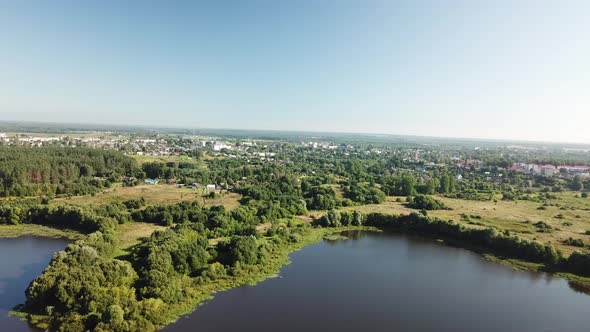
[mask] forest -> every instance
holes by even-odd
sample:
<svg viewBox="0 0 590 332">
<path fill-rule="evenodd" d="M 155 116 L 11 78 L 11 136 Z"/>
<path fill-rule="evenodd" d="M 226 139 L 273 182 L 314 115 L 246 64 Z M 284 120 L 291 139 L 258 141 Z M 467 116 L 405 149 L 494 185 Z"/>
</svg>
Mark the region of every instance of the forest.
<svg viewBox="0 0 590 332">
<path fill-rule="evenodd" d="M 81 195 L 94 193 L 116 182 L 120 182 L 122 176 L 143 177 L 142 172 L 135 160 L 116 151 L 84 148 L 67 148 L 53 147 L 33 148 L 17 146 L 0 146 L 0 196 L 48 196 L 52 197 L 58 195 Z"/>
</svg>

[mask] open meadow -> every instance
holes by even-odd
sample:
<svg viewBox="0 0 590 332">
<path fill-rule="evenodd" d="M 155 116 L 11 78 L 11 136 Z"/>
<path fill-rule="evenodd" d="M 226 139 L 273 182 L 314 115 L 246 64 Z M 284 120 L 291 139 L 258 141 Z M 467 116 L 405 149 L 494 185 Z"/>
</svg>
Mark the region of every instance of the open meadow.
<svg viewBox="0 0 590 332">
<path fill-rule="evenodd" d="M 436 195 L 436 199 L 441 201 L 451 210 L 443 210 L 427 211 L 428 215 L 465 224 L 470 227 L 490 226 L 502 230 L 508 230 L 515 233 L 524 238 L 549 243 L 560 249 L 564 254 L 568 254 L 575 250 L 582 250 L 584 249 L 563 243 L 568 239 L 581 239 L 585 242 L 590 242 L 590 235 L 585 233 L 590 230 L 590 198 L 580 198 L 579 193 L 571 192 L 557 193 L 554 199 L 549 199 L 544 203 L 523 200 L 513 201 L 482 201 L 446 198 Z M 348 211 L 358 210 L 364 213 L 405 214 L 418 211 L 405 206 L 406 197 L 388 197 L 385 203 L 364 205 L 341 208 Z"/>
<path fill-rule="evenodd" d="M 201 188 L 193 189 L 186 187 L 179 187 L 175 185 L 161 184 L 155 185 L 141 185 L 133 187 L 120 187 L 107 189 L 94 195 L 77 196 L 53 199 L 52 204 L 68 204 L 84 206 L 93 205 L 102 205 L 111 203 L 122 202 L 132 199 L 138 199 L 143 198 L 147 205 L 170 204 L 178 203 L 184 201 L 188 202 L 197 201 L 204 206 L 223 205 L 230 210 L 236 208 L 240 205 L 239 200 L 241 198 L 239 194 L 222 191 L 217 191 L 215 198 L 209 198 L 203 197 L 206 192 Z"/>
</svg>

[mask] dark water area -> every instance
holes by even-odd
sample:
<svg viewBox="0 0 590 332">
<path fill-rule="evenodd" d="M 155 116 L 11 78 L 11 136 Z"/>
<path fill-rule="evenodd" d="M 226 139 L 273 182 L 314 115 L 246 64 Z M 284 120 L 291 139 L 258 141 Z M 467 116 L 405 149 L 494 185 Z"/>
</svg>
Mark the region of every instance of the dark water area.
<svg viewBox="0 0 590 332">
<path fill-rule="evenodd" d="M 0 239 L 0 331 L 20 332 L 21 331 L 37 331 L 21 320 L 17 317 L 11 317 L 7 314 L 17 305 L 25 302 L 25 291 L 32 280 L 36 277 L 45 269 L 54 253 L 64 249 L 69 241 L 62 239 L 56 239 L 37 237 L 20 237 L 16 238 Z"/>
<path fill-rule="evenodd" d="M 445 246 L 434 241 L 387 233 L 362 232 L 353 234 L 351 239 L 332 242 L 324 241 L 291 254 L 292 263 L 281 270 L 279 278 L 269 279 L 255 286 L 245 286 L 220 293 L 193 313 L 164 329 L 168 332 L 213 331 L 437 331 L 590 331 L 590 296 L 574 291 L 565 280 L 553 278 L 545 274 L 518 271 L 486 261 L 476 254 L 463 249 Z"/>
</svg>

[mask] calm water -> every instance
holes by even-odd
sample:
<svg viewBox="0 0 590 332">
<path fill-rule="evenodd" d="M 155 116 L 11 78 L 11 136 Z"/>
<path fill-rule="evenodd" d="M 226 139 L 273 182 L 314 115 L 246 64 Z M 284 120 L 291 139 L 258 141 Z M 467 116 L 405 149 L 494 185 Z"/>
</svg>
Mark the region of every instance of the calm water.
<svg viewBox="0 0 590 332">
<path fill-rule="evenodd" d="M 201 331 L 443 331 L 590 331 L 590 296 L 573 291 L 564 280 L 551 278 L 544 274 L 515 271 L 486 261 L 470 251 L 444 246 L 436 242 L 392 234 L 360 233 L 354 239 L 334 242 L 325 241 L 308 247 L 291 255 L 292 264 L 281 269 L 280 278 L 270 279 L 255 286 L 246 286 L 220 293 L 192 314 L 164 329 L 169 332 Z"/>
<path fill-rule="evenodd" d="M 24 293 L 30 282 L 44 270 L 54 253 L 64 249 L 68 242 L 67 240 L 57 239 L 50 239 L 38 237 L 21 237 L 12 239 L 0 239 L 0 331 L 8 331 L 12 332 L 25 331 L 34 331 L 27 323 L 19 320 L 19 318 L 8 316 L 8 312 L 16 305 L 24 303 L 25 299 Z"/>
</svg>

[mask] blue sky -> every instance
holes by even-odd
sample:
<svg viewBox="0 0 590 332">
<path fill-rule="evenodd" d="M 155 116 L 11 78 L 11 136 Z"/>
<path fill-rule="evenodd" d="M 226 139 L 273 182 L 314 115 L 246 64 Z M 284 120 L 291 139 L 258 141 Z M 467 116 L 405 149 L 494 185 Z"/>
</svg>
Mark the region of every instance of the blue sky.
<svg viewBox="0 0 590 332">
<path fill-rule="evenodd" d="M 330 131 L 583 142 L 590 143 L 590 1 L 435 1 L 346 1 L 281 1 L 0 1 L 0 120 L 23 120 L 189 127 Z"/>
</svg>

